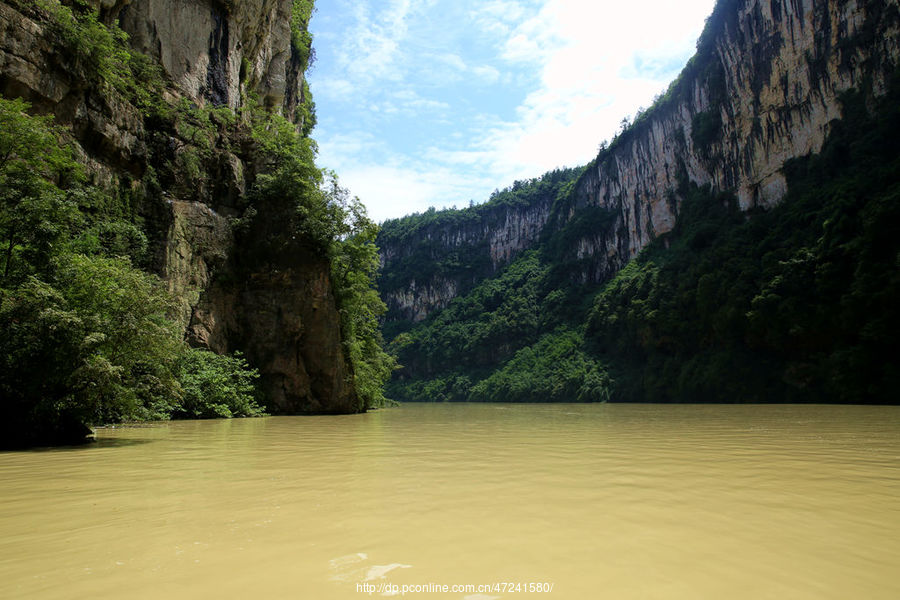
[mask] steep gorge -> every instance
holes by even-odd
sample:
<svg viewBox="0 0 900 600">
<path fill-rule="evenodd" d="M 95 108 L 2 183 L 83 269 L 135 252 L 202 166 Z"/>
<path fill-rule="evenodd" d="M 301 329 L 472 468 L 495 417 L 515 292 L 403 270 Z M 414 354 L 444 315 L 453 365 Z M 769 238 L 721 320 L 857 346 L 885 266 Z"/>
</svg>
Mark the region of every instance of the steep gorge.
<svg viewBox="0 0 900 600">
<path fill-rule="evenodd" d="M 148 236 L 150 251 L 145 268 L 160 275 L 179 302 L 178 319 L 190 344 L 225 353 L 241 350 L 261 373 L 270 411 L 278 413 L 323 412 L 347 413 L 365 409 L 354 388 L 328 256 L 319 243 L 295 238 L 276 256 L 266 250 L 267 239 L 285 236 L 291 219 L 277 213 L 294 208 L 248 196 L 256 181 L 267 169 L 267 154 L 253 126 L 273 114 L 307 137 L 315 121 L 304 73 L 310 58 L 309 34 L 297 8 L 306 8 L 306 21 L 313 3 L 293 0 L 125 0 L 55 1 L 6 0 L 0 3 L 0 92 L 7 98 L 25 98 L 36 113 L 54 115 L 55 122 L 66 128 L 93 185 L 103 188 L 128 206 Z M 122 43 L 132 70 L 122 77 L 123 61 Z M 145 80 L 128 81 L 136 73 Z"/>
<path fill-rule="evenodd" d="M 515 184 L 481 206 L 414 215 L 385 224 L 380 242 L 384 264 L 382 295 L 392 307 L 384 331 L 404 368 L 395 377 L 389 392 L 399 399 L 423 401 L 867 402 L 894 402 L 899 365 L 892 356 L 890 332 L 898 328 L 897 213 L 900 74 L 900 13 L 897 2 L 719 0 L 697 45 L 698 51 L 665 93 L 602 147 L 596 159 L 583 168 Z M 510 248 L 497 240 L 517 239 Z"/>
<path fill-rule="evenodd" d="M 578 257 L 596 257 L 585 276 L 598 282 L 610 276 L 657 237 L 672 230 L 679 214 L 681 181 L 735 194 L 742 211 L 778 205 L 788 190 L 783 166 L 791 159 L 820 151 L 835 119 L 841 118 L 841 94 L 869 84 L 875 96 L 882 95 L 900 57 L 900 10 L 894 1 L 726 1 L 718 4 L 698 45 L 698 52 L 661 101 L 643 115 L 590 164 L 574 193 L 574 200 L 559 217 L 565 223 L 581 207 L 595 205 L 613 213 L 615 221 L 607 230 L 582 237 L 576 251 Z"/>
<path fill-rule="evenodd" d="M 900 12 L 896 0 L 719 0 L 698 43 L 697 53 L 665 94 L 600 151 L 569 190 L 556 189 L 524 203 L 476 206 L 453 217 L 439 212 L 417 238 L 384 235 L 379 239 L 388 283 L 381 287 L 394 319 L 420 321 L 432 311 L 446 306 L 457 295 L 472 288 L 479 277 L 463 280 L 422 269 L 422 276 L 404 286 L 394 284 L 394 271 L 403 269 L 398 259 L 420 251 L 425 238 L 431 247 L 431 265 L 442 262 L 463 243 L 482 248 L 480 258 L 490 257 L 492 268 L 480 271 L 483 278 L 523 250 L 536 246 L 541 239 L 563 232 L 566 238 L 565 260 L 578 264 L 575 279 L 597 283 L 606 281 L 653 241 L 675 227 L 687 184 L 735 194 L 743 211 L 775 207 L 788 191 L 783 166 L 791 159 L 820 151 L 834 121 L 841 117 L 841 94 L 868 85 L 875 97 L 883 94 L 900 56 Z M 387 233 L 403 222 L 385 224 Z"/>
</svg>

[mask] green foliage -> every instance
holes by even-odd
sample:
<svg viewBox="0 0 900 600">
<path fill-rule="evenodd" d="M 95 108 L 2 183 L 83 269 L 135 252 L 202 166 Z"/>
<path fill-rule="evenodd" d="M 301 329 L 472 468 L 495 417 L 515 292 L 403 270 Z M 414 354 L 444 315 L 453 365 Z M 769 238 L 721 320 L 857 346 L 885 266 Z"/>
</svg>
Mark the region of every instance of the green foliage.
<svg viewBox="0 0 900 600">
<path fill-rule="evenodd" d="M 47 21 L 51 30 L 64 50 L 60 55 L 72 71 L 80 74 L 88 84 L 102 92 L 102 97 L 114 97 L 120 95 L 147 113 L 164 109 L 165 103 L 161 100 L 160 92 L 164 86 L 164 75 L 160 65 L 128 47 L 128 35 L 115 24 L 108 25 L 99 21 L 97 9 L 84 0 L 75 0 L 63 3 L 58 0 L 14 0 L 21 10 L 36 11 Z"/>
<path fill-rule="evenodd" d="M 601 399 L 605 397 L 593 382 L 584 389 L 569 385 L 580 374 L 591 374 L 591 382 L 605 381 L 605 371 L 585 355 L 573 354 L 564 360 L 557 359 L 568 354 L 574 340 L 581 340 L 574 328 L 585 318 L 591 287 L 556 287 L 553 282 L 551 265 L 543 260 L 540 251 L 526 251 L 495 278 L 483 281 L 468 294 L 455 298 L 447 308 L 434 314 L 412 329 L 393 338 L 389 347 L 403 367 L 388 388 L 389 395 L 399 400 L 421 401 L 581 401 L 588 398 Z M 517 382 L 535 382 L 529 370 L 545 375 L 551 373 L 563 377 L 565 384 L 551 381 L 534 387 L 535 394 L 525 399 L 526 383 L 516 383 L 515 392 L 503 386 Z M 553 358 L 555 365 L 533 358 L 542 356 Z M 551 391 L 551 396 L 538 397 Z"/>
<path fill-rule="evenodd" d="M 52 125 L 52 116 L 31 116 L 27 114 L 31 105 L 20 99 L 10 100 L 0 97 L 0 167 L 0 174 L 4 179 L 0 180 L 5 187 L 15 177 L 23 177 L 29 174 L 45 179 L 54 178 L 77 177 L 81 169 L 75 161 L 70 147 L 61 143 L 62 131 Z"/>
<path fill-rule="evenodd" d="M 463 293 L 471 290 L 478 281 L 495 274 L 495 266 L 491 256 L 489 240 L 480 232 L 501 226 L 506 216 L 505 208 L 522 208 L 536 206 L 541 203 L 552 204 L 562 195 L 569 193 L 572 183 L 581 173 L 581 169 L 558 169 L 527 181 L 518 181 L 502 191 L 495 191 L 489 200 L 483 204 L 463 209 L 450 208 L 438 211 L 434 209 L 383 223 L 378 238 L 378 245 L 395 249 L 396 255 L 386 264 L 379 288 L 383 291 L 404 289 L 414 281 L 421 283 L 439 279 L 452 280 Z M 440 238 L 440 231 L 447 229 L 471 232 L 472 242 L 449 242 Z M 388 320 L 396 319 L 397 315 L 388 314 Z"/>
<path fill-rule="evenodd" d="M 468 396 L 469 401 L 500 402 L 596 402 L 609 400 L 612 383 L 604 367 L 584 352 L 584 340 L 579 333 L 563 328 L 542 337 L 534 344 L 518 351 L 513 358 L 489 376 L 472 387 Z"/>
<path fill-rule="evenodd" d="M 365 208 L 357 198 L 349 199 L 347 192 L 338 186 L 336 178 L 332 175 L 330 196 L 335 205 L 343 207 L 347 214 L 344 220 L 349 229 L 331 245 L 331 271 L 341 317 L 342 339 L 353 369 L 355 387 L 363 409 L 385 406 L 388 402 L 384 394 L 384 385 L 397 365 L 396 359 L 384 350 L 379 321 L 387 309 L 378 294 L 375 283 L 380 264 L 375 240 L 379 227 L 368 218 Z"/>
<path fill-rule="evenodd" d="M 704 112 L 699 113 L 694 116 L 692 123 L 691 137 L 695 146 L 703 155 L 707 155 L 711 145 L 718 137 L 721 131 L 722 123 L 721 112 L 716 106 Z"/>
<path fill-rule="evenodd" d="M 166 317 L 171 302 L 157 279 L 132 268 L 126 260 L 70 254 L 58 257 L 52 274 L 45 282 L 32 275 L 18 285 L 4 290 L 0 309 L 0 329 L 5 343 L 0 358 L 0 391 L 5 403 L 5 443 L 37 441 L 64 437 L 79 423 L 81 432 L 88 425 L 138 418 L 159 418 L 178 400 L 178 386 L 172 374 L 173 362 L 181 347 L 173 325 Z"/>
<path fill-rule="evenodd" d="M 178 378 L 181 384 L 183 401 L 174 416 L 189 418 L 211 418 L 256 417 L 265 415 L 264 411 L 255 398 L 254 382 L 259 376 L 258 370 L 251 368 L 238 351 L 233 356 L 219 355 L 203 349 L 191 349 L 183 353 L 178 364 Z"/>
<path fill-rule="evenodd" d="M 542 248 L 544 259 L 554 265 L 554 278 L 559 281 L 566 279 L 567 272 L 571 271 L 580 272 L 577 251 L 579 244 L 582 240 L 595 238 L 599 235 L 603 235 L 616 220 L 616 215 L 607 209 L 599 206 L 585 206 L 578 209 L 571 218 L 567 219 L 562 227 L 557 228 L 547 227 L 544 232 Z M 564 195 L 554 208 L 551 223 L 558 217 L 560 212 L 566 210 L 562 207 L 570 198 Z"/>
<path fill-rule="evenodd" d="M 139 110 L 145 125 L 150 160 L 141 188 L 123 180 L 120 191 L 87 186 L 62 129 L 54 127 L 49 117 L 30 117 L 28 103 L 0 99 L 0 332 L 4 340 L 0 388 L 13 406 L 6 426 L 21 443 L 82 437 L 86 426 L 117 420 L 200 416 L 255 415 L 260 408 L 245 397 L 256 376 L 240 357 L 217 359 L 186 351 L 169 317 L 173 309 L 157 278 L 135 269 L 150 262 L 149 241 L 160 236 L 141 221 L 143 197 L 168 192 L 189 199 L 219 184 L 208 175 L 221 167 L 224 152 L 235 153 L 252 167 L 247 174 L 252 190 L 234 202 L 245 211 L 238 234 L 255 241 L 247 246 L 255 258 L 276 263 L 302 255 L 333 264 L 335 291 L 341 310 L 345 348 L 363 407 L 383 405 L 382 383 L 395 365 L 383 351 L 377 322 L 384 309 L 372 286 L 377 269 L 374 227 L 357 201 L 338 199 L 315 164 L 315 143 L 306 136 L 316 120 L 308 85 L 303 81 L 300 110 L 303 131 L 248 96 L 240 116 L 227 107 L 198 106 L 186 100 L 171 104 L 163 93 L 169 83 L 160 65 L 128 48 L 127 37 L 116 25 L 101 23 L 96 6 L 81 0 L 11 0 L 17 8 L 44 25 L 58 49 L 63 68 L 82 77 L 99 102 Z M 304 68 L 312 61 L 311 37 L 306 30 L 313 7 L 312 0 L 296 0 L 292 11 L 293 60 Z M 201 402 L 194 393 L 201 388 L 210 394 Z M 187 395 L 182 407 L 182 387 Z"/>
<path fill-rule="evenodd" d="M 497 278 L 484 281 L 469 294 L 455 298 L 448 307 L 423 323 L 403 338 L 403 346 L 397 349 L 399 361 L 406 370 L 421 375 L 436 375 L 448 369 L 462 366 L 472 369 L 487 365 L 494 365 L 537 337 L 541 321 L 541 282 L 547 271 L 535 252 L 528 252 L 502 272 Z"/>
<path fill-rule="evenodd" d="M 291 123 L 282 117 L 274 116 L 270 119 L 254 123 L 254 138 L 269 162 L 264 173 L 260 174 L 247 198 L 255 214 L 248 237 L 253 253 L 266 261 L 277 262 L 293 249 L 301 247 L 327 255 L 332 242 L 345 232 L 344 211 L 322 188 L 324 176 L 314 163 L 314 143 L 310 140 L 299 136 Z"/>
<path fill-rule="evenodd" d="M 596 399 L 654 402 L 822 402 L 895 403 L 900 377 L 893 336 L 900 328 L 900 128 L 900 76 L 877 103 L 865 91 L 846 95 L 842 120 L 831 123 L 829 139 L 819 155 L 794 160 L 785 166 L 790 192 L 780 205 L 768 211 L 741 212 L 734 197 L 682 182 L 677 226 L 670 234 L 658 239 L 595 294 L 588 288 L 565 284 L 553 274 L 572 257 L 565 250 L 581 237 L 599 234 L 614 221 L 601 211 L 578 208 L 583 217 L 545 234 L 540 250 L 527 252 L 495 278 L 485 280 L 440 312 L 395 337 L 390 344 L 404 366 L 388 389 L 398 399 L 428 401 L 458 400 L 521 401 Z M 560 197 L 560 212 L 572 209 L 571 198 Z"/>
<path fill-rule="evenodd" d="M 296 52 L 299 63 L 305 66 L 309 64 L 314 56 L 312 46 L 312 35 L 308 30 L 308 26 L 314 7 L 314 0 L 293 0 L 291 24 L 291 37 L 292 51 Z"/>
<path fill-rule="evenodd" d="M 99 22 L 97 12 L 85 1 L 77 0 L 69 7 L 56 0 L 35 0 L 32 5 L 43 10 L 49 15 L 50 23 L 56 34 L 69 52 L 68 58 L 73 61 L 77 71 L 91 78 L 93 83 L 121 91 L 129 89 L 131 76 L 129 65 L 131 56 L 125 45 L 127 35 L 117 27 L 109 27 Z"/>
<path fill-rule="evenodd" d="M 33 269 L 47 269 L 56 246 L 65 240 L 67 234 L 79 219 L 76 206 L 54 182 L 78 178 L 80 171 L 69 147 L 58 142 L 59 131 L 52 127 L 50 117 L 30 117 L 26 113 L 30 105 L 20 100 L 6 100 L 0 96 L 0 245 L 2 249 L 0 279 L 0 285 L 5 286 L 24 279 Z"/>
<path fill-rule="evenodd" d="M 95 218 L 93 223 L 83 228 L 72 242 L 71 250 L 78 253 L 89 255 L 98 255 L 127 258 L 135 265 L 142 263 L 147 255 L 148 242 L 146 234 L 134 224 L 127 221 L 111 219 Z"/>
<path fill-rule="evenodd" d="M 0 98 L 0 281 L 0 395 L 4 420 L 0 441 L 5 446 L 82 441 L 90 425 L 127 420 L 163 419 L 180 410 L 182 385 L 203 381 L 204 375 L 177 363 L 185 348 L 176 326 L 169 319 L 174 304 L 158 278 L 134 268 L 132 261 L 146 253 L 147 237 L 128 217 L 131 209 L 99 188 L 85 187 L 70 149 L 59 141 L 62 134 L 47 117 L 30 117 L 28 103 Z M 223 361 L 209 368 L 219 374 L 230 372 L 233 381 L 251 382 L 241 361 Z M 257 409 L 238 395 L 239 402 L 226 404 L 234 415 L 250 414 Z M 234 386 L 217 388 L 218 380 L 207 378 L 204 384 L 216 399 L 233 392 Z"/>
<path fill-rule="evenodd" d="M 896 302 L 900 297 L 898 184 L 900 117 L 897 88 L 883 100 L 877 117 L 868 116 L 862 94 L 847 96 L 843 121 L 833 124 L 833 132 L 820 155 L 794 161 L 787 166 L 790 193 L 781 205 L 748 221 L 724 199 L 695 188 L 690 190 L 674 235 L 651 246 L 600 293 L 590 320 L 589 336 L 597 352 L 611 362 L 618 377 L 616 399 L 648 401 L 688 401 L 895 402 L 898 371 L 889 332 L 900 330 Z"/>
<path fill-rule="evenodd" d="M 120 258 L 89 257 L 70 253 L 59 258 L 53 283 L 61 292 L 66 304 L 81 321 L 84 335 L 80 348 L 85 356 L 83 365 L 70 377 L 69 382 L 81 402 L 95 407 L 90 423 L 112 422 L 142 415 L 143 411 L 177 397 L 177 385 L 172 375 L 173 362 L 182 347 L 175 325 L 167 318 L 173 307 L 172 301 L 157 278 L 133 268 L 128 260 Z"/>
<path fill-rule="evenodd" d="M 363 409 L 386 405 L 384 383 L 396 367 L 396 361 L 384 351 L 379 322 L 386 309 L 375 288 L 379 262 L 375 240 L 379 228 L 367 216 L 364 206 L 339 186 L 336 175 L 315 167 L 315 145 L 313 141 L 298 134 L 294 125 L 284 118 L 255 108 L 249 112 L 253 139 L 268 162 L 248 196 L 252 209 L 250 217 L 244 225 L 246 246 L 256 259 L 275 264 L 299 259 L 310 254 L 328 259 L 340 314 L 344 349 L 352 369 L 353 383 Z"/>
</svg>

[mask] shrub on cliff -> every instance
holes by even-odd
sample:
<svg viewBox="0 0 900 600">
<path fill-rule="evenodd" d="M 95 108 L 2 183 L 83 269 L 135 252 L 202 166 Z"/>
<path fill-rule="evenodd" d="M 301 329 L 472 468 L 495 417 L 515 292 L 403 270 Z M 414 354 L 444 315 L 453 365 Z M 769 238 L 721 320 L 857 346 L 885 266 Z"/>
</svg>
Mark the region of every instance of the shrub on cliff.
<svg viewBox="0 0 900 600">
<path fill-rule="evenodd" d="M 380 320 L 386 311 L 386 306 L 379 296 L 375 283 L 380 265 L 377 248 L 374 241 L 378 233 L 378 226 L 368 218 L 365 208 L 357 198 L 349 199 L 347 192 L 338 186 L 336 178 L 332 177 L 330 196 L 337 205 L 342 207 L 346 214 L 343 220 L 347 227 L 345 233 L 333 241 L 331 249 L 332 265 L 331 272 L 340 313 L 343 343 L 354 372 L 354 384 L 363 409 L 384 406 L 387 402 L 383 387 L 397 366 L 396 359 L 384 351 Z"/>
<path fill-rule="evenodd" d="M 379 265 L 375 240 L 379 227 L 370 220 L 362 203 L 340 187 L 335 174 L 315 167 L 315 142 L 298 134 L 294 126 L 282 117 L 257 109 L 250 111 L 253 138 L 265 163 L 264 173 L 260 174 L 248 196 L 253 211 L 246 223 L 245 246 L 257 261 L 279 264 L 283 261 L 310 260 L 329 260 L 332 280 L 341 320 L 341 336 L 345 354 L 352 369 L 352 383 L 360 400 L 360 409 L 382 406 L 387 402 L 382 387 L 396 366 L 396 361 L 384 351 L 379 321 L 386 309 L 375 288 Z"/>
<path fill-rule="evenodd" d="M 29 117 L 25 101 L 0 99 L 0 275 L 0 336 L 4 340 L 0 358 L 0 395 L 3 399 L 4 428 L 2 444 L 71 440 L 83 436 L 87 425 L 126 418 L 157 416 L 178 388 L 168 366 L 180 350 L 167 316 L 170 301 L 156 278 L 134 269 L 129 259 L 112 255 L 123 247 L 101 231 L 126 231 L 113 219 L 100 219 L 88 209 L 95 196 L 80 185 L 80 168 L 48 117 Z M 93 230 L 97 233 L 92 242 L 83 234 Z"/>
<path fill-rule="evenodd" d="M 0 305 L 0 334 L 5 342 L 0 357 L 0 395 L 3 399 L 4 444 L 40 442 L 76 441 L 88 426 L 125 420 L 167 417 L 179 396 L 173 366 L 182 346 L 172 323 L 166 319 L 171 301 L 156 278 L 134 269 L 126 259 L 66 254 L 56 257 L 48 274 L 29 275 L 22 283 L 2 290 Z"/>
<path fill-rule="evenodd" d="M 182 418 L 222 418 L 263 416 L 265 410 L 256 402 L 254 381 L 259 377 L 258 371 L 249 367 L 247 361 L 237 352 L 233 356 L 219 355 L 203 349 L 191 349 L 184 353 L 178 363 L 178 377 L 182 390 L 182 403 L 175 411 L 174 416 Z"/>
</svg>

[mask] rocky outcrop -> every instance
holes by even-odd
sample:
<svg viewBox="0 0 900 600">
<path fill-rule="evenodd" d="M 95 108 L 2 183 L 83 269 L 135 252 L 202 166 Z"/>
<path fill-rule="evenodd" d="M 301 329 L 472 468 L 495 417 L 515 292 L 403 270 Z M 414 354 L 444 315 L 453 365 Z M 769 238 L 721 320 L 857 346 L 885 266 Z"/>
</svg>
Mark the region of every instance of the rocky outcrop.
<svg viewBox="0 0 900 600">
<path fill-rule="evenodd" d="M 178 321 L 185 331 L 196 318 L 195 313 L 199 308 L 200 299 L 212 283 L 214 274 L 224 267 L 234 243 L 232 231 L 227 219 L 217 213 L 205 203 L 171 200 L 171 225 L 167 234 L 164 247 L 166 253 L 162 274 L 163 278 L 179 305 Z M 209 346 L 204 339 L 200 339 L 201 345 Z"/>
<path fill-rule="evenodd" d="M 94 173 L 107 183 L 119 172 L 139 177 L 147 157 L 141 113 L 132 105 L 115 96 L 105 95 L 91 88 L 81 68 L 70 56 L 61 55 L 50 24 L 37 13 L 20 12 L 18 3 L 0 2 L 0 92 L 7 98 L 21 97 L 31 102 L 36 112 L 54 114 L 58 122 L 71 127 L 83 160 Z"/>
<path fill-rule="evenodd" d="M 242 94 L 249 92 L 257 93 L 269 107 L 277 107 L 290 116 L 295 107 L 285 104 L 290 94 L 287 86 L 291 70 L 297 67 L 291 64 L 291 0 L 191 0 L 142 0 L 138 2 L 105 1 L 120 6 L 118 17 L 120 25 L 131 37 L 130 41 L 134 48 L 160 62 L 182 90 L 192 97 L 235 108 L 242 104 Z"/>
<path fill-rule="evenodd" d="M 273 412 L 356 412 L 360 410 L 342 343 L 340 322 L 327 259 L 301 253 L 285 263 L 257 262 L 246 248 L 253 241 L 236 234 L 234 225 L 247 206 L 246 194 L 260 166 L 247 126 L 234 117 L 209 121 L 203 107 L 226 106 L 235 110 L 253 101 L 294 121 L 300 131 L 307 129 L 303 116 L 305 58 L 292 41 L 292 0 L 88 0 L 97 22 L 123 29 L 133 52 L 142 53 L 163 67 L 163 88 L 154 100 L 168 104 L 173 110 L 148 116 L 127 93 L 98 74 L 96 53 L 71 51 L 73 31 L 61 25 L 59 10 L 84 10 L 71 1 L 0 0 L 0 94 L 27 99 L 37 113 L 53 114 L 57 123 L 66 127 L 94 182 L 130 199 L 140 213 L 151 242 L 151 268 L 160 274 L 178 301 L 177 318 L 190 342 L 220 352 L 242 351 L 261 374 Z M 265 207 L 256 207 L 269 224 L 283 222 L 278 215 L 264 215 Z"/>
<path fill-rule="evenodd" d="M 405 319 L 414 322 L 419 322 L 423 320 L 432 312 L 445 307 L 449 302 L 459 294 L 458 290 L 459 284 L 457 280 L 437 276 L 426 280 L 422 285 L 415 279 L 410 280 L 406 286 L 401 289 L 387 291 L 382 293 L 383 298 L 388 306 L 391 316 L 396 319 Z"/>
<path fill-rule="evenodd" d="M 194 344 L 222 353 L 240 350 L 246 354 L 260 370 L 262 382 L 267 391 L 269 411 L 285 414 L 310 413 L 352 413 L 360 410 L 343 351 L 340 323 L 327 261 L 310 256 L 293 256 L 291 266 L 267 269 L 256 269 L 238 281 L 216 280 L 193 310 L 187 330 L 188 339 Z"/>
</svg>

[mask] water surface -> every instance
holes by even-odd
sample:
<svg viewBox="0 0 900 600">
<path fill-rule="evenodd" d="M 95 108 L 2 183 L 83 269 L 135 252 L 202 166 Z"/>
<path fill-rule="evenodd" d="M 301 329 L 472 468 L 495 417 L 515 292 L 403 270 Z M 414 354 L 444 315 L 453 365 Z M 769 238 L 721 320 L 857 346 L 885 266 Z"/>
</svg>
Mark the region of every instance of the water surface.
<svg viewBox="0 0 900 600">
<path fill-rule="evenodd" d="M 414 405 L 346 417 L 288 417 L 227 421 L 175 422 L 146 427 L 102 430 L 91 447 L 0 454 L 0 598 L 340 599 L 369 597 L 363 585 L 475 585 L 544 583 L 554 587 L 541 597 L 565 599 L 601 598 L 900 599 L 900 407 L 783 406 L 481 405 Z M 470 591 L 410 594 L 405 597 L 480 600 L 521 597 L 522 593 Z"/>
</svg>

